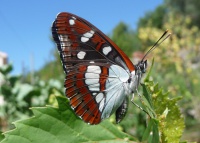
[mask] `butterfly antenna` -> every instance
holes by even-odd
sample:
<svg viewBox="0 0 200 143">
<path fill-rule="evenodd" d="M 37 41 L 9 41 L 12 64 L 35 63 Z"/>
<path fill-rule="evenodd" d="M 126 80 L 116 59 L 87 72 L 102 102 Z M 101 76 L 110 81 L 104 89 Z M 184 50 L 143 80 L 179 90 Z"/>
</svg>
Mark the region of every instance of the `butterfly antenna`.
<svg viewBox="0 0 200 143">
<path fill-rule="evenodd" d="M 147 55 L 157 47 L 171 35 L 172 34 L 167 32 L 169 31 L 167 29 L 162 35 L 156 42 L 147 52 L 144 56 L 141 61 L 143 61 Z M 168 34 L 168 35 L 165 34 L 169 33 Z"/>
</svg>

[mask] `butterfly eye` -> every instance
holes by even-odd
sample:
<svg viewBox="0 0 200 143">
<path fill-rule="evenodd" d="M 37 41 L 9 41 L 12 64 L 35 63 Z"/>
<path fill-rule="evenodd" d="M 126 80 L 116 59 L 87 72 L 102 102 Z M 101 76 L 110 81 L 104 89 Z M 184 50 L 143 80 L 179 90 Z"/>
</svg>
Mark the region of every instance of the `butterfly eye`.
<svg viewBox="0 0 200 143">
<path fill-rule="evenodd" d="M 145 60 L 145 61 L 140 63 L 140 65 L 139 65 L 142 72 L 143 73 L 147 72 L 146 71 L 147 65 L 147 60 Z"/>
</svg>

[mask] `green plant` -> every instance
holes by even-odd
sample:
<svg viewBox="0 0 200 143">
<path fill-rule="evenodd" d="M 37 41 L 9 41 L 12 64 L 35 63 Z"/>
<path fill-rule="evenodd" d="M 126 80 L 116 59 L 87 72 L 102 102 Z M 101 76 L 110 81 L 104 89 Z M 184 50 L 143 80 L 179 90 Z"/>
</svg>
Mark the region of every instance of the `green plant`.
<svg viewBox="0 0 200 143">
<path fill-rule="evenodd" d="M 150 133 L 149 132 L 149 129 L 152 128 L 153 135 L 159 133 L 159 138 L 160 141 L 164 143 L 165 142 L 173 143 L 174 142 L 179 142 L 185 128 L 184 119 L 181 114 L 180 110 L 177 104 L 177 102 L 183 97 L 179 96 L 178 96 L 174 98 L 170 98 L 170 93 L 171 92 L 163 93 L 163 89 L 159 88 L 158 83 L 156 84 L 151 80 L 150 75 L 150 73 L 152 69 L 152 66 L 150 70 L 144 81 L 144 84 L 142 84 L 144 96 L 145 100 L 146 100 L 145 105 L 146 110 L 148 111 L 152 118 L 151 119 L 143 137 L 144 138 L 146 138 L 146 134 Z M 154 137 L 153 139 L 152 137 L 152 142 L 155 142 L 155 138 L 157 139 L 158 137 Z"/>
<path fill-rule="evenodd" d="M 92 126 L 85 123 L 75 115 L 73 111 L 70 107 L 68 101 L 65 97 L 59 96 L 63 93 L 57 90 L 53 90 L 53 94 L 56 98 L 58 105 L 54 107 L 50 106 L 44 107 L 35 107 L 31 109 L 35 115 L 28 119 L 15 122 L 14 124 L 16 127 L 14 130 L 4 133 L 5 137 L 1 143 L 9 143 L 18 142 L 22 143 L 33 142 L 37 143 L 38 142 L 61 142 L 111 142 L 139 142 L 136 138 L 126 133 L 122 132 L 120 128 L 107 120 L 103 121 L 101 124 Z M 144 96 L 142 96 L 142 100 L 143 108 L 147 111 L 151 118 L 147 120 L 147 125 L 146 129 L 143 134 L 142 142 L 179 142 L 181 136 L 184 128 L 184 121 L 181 116 L 180 111 L 177 105 L 177 101 L 181 98 L 176 98 L 170 99 L 168 95 L 170 93 L 163 93 L 162 89 L 150 79 L 150 74 L 148 74 L 147 77 L 142 85 L 143 91 Z"/>
<path fill-rule="evenodd" d="M 14 121 L 23 119 L 27 118 L 32 115 L 32 112 L 28 109 L 31 107 L 38 106 L 36 107 L 43 106 L 49 102 L 49 96 L 52 92 L 52 89 L 56 88 L 58 90 L 62 91 L 62 85 L 59 81 L 55 80 L 50 80 L 47 82 L 42 81 L 35 78 L 35 82 L 34 84 L 24 83 L 21 81 L 21 76 L 13 76 L 9 74 L 12 70 L 12 65 L 6 65 L 0 68 L 0 96 L 3 98 L 2 105 L 0 105 L 0 126 L 2 131 L 5 131 L 14 127 L 10 124 Z"/>
</svg>

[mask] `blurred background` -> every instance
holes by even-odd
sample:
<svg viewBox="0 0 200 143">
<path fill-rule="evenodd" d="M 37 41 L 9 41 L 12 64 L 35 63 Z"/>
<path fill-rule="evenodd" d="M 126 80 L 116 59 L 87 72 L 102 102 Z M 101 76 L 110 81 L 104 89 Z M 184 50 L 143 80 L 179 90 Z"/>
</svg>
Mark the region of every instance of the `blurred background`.
<svg viewBox="0 0 200 143">
<path fill-rule="evenodd" d="M 63 81 L 65 77 L 56 48 L 51 36 L 51 25 L 56 16 L 59 12 L 66 11 L 77 15 L 89 21 L 105 33 L 127 54 L 135 64 L 156 41 L 167 28 L 173 34 L 148 57 L 149 64 L 154 57 L 155 61 L 152 74 L 152 78 L 166 91 L 170 91 L 172 97 L 182 96 L 182 100 L 178 103 L 185 120 L 185 130 L 182 137 L 182 140 L 196 141 L 200 142 L 200 58 L 200 1 L 196 0 L 149 0 L 148 2 L 144 0 L 133 1 L 129 0 L 121 2 L 113 2 L 104 0 L 95 2 L 91 0 L 75 2 L 71 0 L 54 2 L 45 0 L 41 1 L 30 1 L 20 0 L 16 1 L 6 0 L 1 0 L 0 11 L 0 25 L 1 29 L 0 36 L 0 130 L 3 132 L 13 128 L 11 122 L 32 116 L 32 112 L 28 108 L 36 106 L 44 106 L 47 104 L 53 104 L 52 90 L 57 89 L 64 95 Z M 127 116 L 124 121 L 120 124 L 124 131 L 140 138 L 145 128 L 145 115 L 131 104 Z"/>
</svg>

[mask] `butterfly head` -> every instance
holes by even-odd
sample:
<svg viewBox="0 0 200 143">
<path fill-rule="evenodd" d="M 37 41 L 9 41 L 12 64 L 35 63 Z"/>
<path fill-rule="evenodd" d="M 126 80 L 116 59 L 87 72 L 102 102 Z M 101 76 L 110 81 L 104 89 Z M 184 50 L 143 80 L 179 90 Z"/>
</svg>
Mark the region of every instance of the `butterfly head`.
<svg viewBox="0 0 200 143">
<path fill-rule="evenodd" d="M 141 61 L 136 65 L 136 71 L 135 75 L 137 75 L 139 80 L 141 79 L 142 75 L 142 74 L 146 72 L 147 64 L 147 60 L 144 60 L 150 52 L 151 52 L 156 48 L 166 39 L 171 35 L 171 33 L 167 34 L 168 32 L 168 30 L 166 30 L 163 34 L 155 43 L 146 53 L 143 57 Z"/>
<path fill-rule="evenodd" d="M 136 86 L 137 88 L 139 84 L 143 74 L 146 72 L 147 66 L 147 60 L 143 60 L 145 61 L 141 60 L 140 63 L 139 61 L 137 65 L 135 65 L 136 69 L 135 75 L 136 81 Z"/>
<path fill-rule="evenodd" d="M 131 76 L 129 80 L 129 89 L 127 93 L 130 94 L 130 93 L 134 93 L 138 87 L 140 83 L 142 76 L 146 71 L 147 65 L 147 60 L 140 60 L 142 61 L 138 62 L 139 63 L 135 65 L 135 71 L 131 72 Z"/>
<path fill-rule="evenodd" d="M 142 74 L 146 72 L 147 64 L 147 60 L 143 61 L 143 60 L 139 62 L 136 66 L 137 71 L 141 73 Z"/>
</svg>

